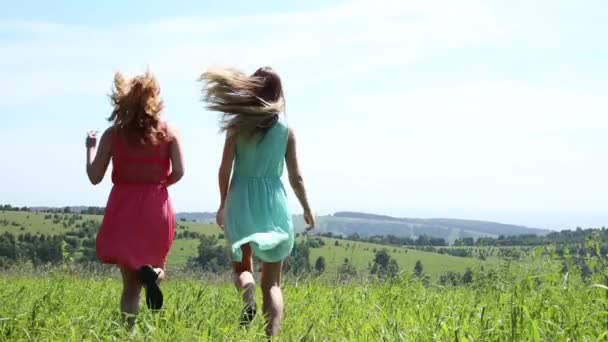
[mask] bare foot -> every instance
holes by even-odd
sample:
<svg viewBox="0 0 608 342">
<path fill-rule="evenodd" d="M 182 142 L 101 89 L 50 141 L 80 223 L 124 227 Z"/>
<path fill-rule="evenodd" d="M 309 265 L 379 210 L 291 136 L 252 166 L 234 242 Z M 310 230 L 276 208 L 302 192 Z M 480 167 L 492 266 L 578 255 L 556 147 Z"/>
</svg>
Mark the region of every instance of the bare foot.
<svg viewBox="0 0 608 342">
<path fill-rule="evenodd" d="M 155 268 L 154 271 L 157 273 L 158 277 L 158 281 L 164 280 L 165 276 L 165 273 L 163 269 L 159 268 Z"/>
</svg>

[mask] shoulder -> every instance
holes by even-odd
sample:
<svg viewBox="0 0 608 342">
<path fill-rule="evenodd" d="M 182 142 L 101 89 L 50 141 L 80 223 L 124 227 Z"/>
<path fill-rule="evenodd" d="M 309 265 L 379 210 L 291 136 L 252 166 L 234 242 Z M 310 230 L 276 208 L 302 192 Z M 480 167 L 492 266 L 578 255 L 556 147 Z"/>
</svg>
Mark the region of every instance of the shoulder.
<svg viewBox="0 0 608 342">
<path fill-rule="evenodd" d="M 172 123 L 164 122 L 163 125 L 167 135 L 168 141 L 170 141 L 179 140 L 180 136 L 180 132 L 178 128 L 173 124 Z"/>
<path fill-rule="evenodd" d="M 115 127 L 111 126 L 104 131 L 101 137 L 101 142 L 99 143 L 110 143 L 112 142 L 115 131 Z"/>
<path fill-rule="evenodd" d="M 290 135 L 291 129 L 283 119 L 279 119 L 274 125 L 272 128 L 274 130 L 278 132 L 280 132 L 281 135 Z"/>
<path fill-rule="evenodd" d="M 106 137 L 111 138 L 113 136 L 115 129 L 113 126 L 111 126 L 107 128 L 102 135 L 102 137 Z"/>
<path fill-rule="evenodd" d="M 276 127 L 280 127 L 281 129 L 285 129 L 285 130 L 289 129 L 289 127 L 285 119 L 280 117 L 276 120 L 275 125 Z"/>
<path fill-rule="evenodd" d="M 99 153 L 103 153 L 103 151 L 110 151 L 113 149 L 115 133 L 115 127 L 111 126 L 105 130 L 102 134 L 99 140 L 99 148 L 101 152 Z"/>
</svg>

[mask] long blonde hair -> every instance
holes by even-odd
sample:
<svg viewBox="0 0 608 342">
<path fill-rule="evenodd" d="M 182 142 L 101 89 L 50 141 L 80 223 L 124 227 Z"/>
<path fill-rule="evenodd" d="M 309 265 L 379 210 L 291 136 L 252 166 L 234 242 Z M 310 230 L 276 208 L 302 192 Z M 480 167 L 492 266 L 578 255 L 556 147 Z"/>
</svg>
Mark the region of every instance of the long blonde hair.
<svg viewBox="0 0 608 342">
<path fill-rule="evenodd" d="M 146 73 L 127 80 L 120 72 L 116 73 L 114 79 L 114 86 L 110 98 L 114 108 L 111 115 L 108 120 L 112 122 L 115 129 L 126 137 L 129 142 L 142 145 L 151 144 L 156 144 L 167 139 L 166 132 L 159 129 L 160 116 L 164 106 L 160 94 L 160 87 L 155 77 L 148 70 Z"/>
<path fill-rule="evenodd" d="M 227 68 L 211 68 L 200 76 L 199 81 L 203 82 L 203 101 L 207 103 L 206 107 L 210 110 L 223 113 L 220 120 L 220 132 L 226 131 L 230 136 L 242 136 L 249 138 L 258 135 L 263 135 L 278 121 L 279 115 L 285 110 L 285 102 L 281 80 L 277 73 L 270 67 L 264 67 L 257 70 L 253 75 L 249 76 L 235 69 Z"/>
</svg>

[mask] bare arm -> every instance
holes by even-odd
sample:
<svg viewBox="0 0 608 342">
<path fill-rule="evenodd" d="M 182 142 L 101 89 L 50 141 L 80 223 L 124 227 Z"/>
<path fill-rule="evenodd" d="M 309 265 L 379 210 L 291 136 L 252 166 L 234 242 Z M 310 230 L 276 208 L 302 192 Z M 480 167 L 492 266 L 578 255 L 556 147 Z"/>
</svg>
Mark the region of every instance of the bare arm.
<svg viewBox="0 0 608 342">
<path fill-rule="evenodd" d="M 89 180 L 94 185 L 99 184 L 103 179 L 110 161 L 112 148 L 112 128 L 108 128 L 102 135 L 99 145 L 99 150 L 96 146 L 96 137 L 95 133 L 89 133 L 86 143 L 86 169 Z"/>
<path fill-rule="evenodd" d="M 235 154 L 235 144 L 234 139 L 229 137 L 231 135 L 227 133 L 221 163 L 218 174 L 218 179 L 220 194 L 220 206 L 216 215 L 216 223 L 223 229 L 224 227 L 224 209 L 229 187 L 230 178 L 232 171 Z"/>
<path fill-rule="evenodd" d="M 230 178 L 232 171 L 235 154 L 235 146 L 234 139 L 229 137 L 227 135 L 224 146 L 221 164 L 219 169 L 218 178 L 220 194 L 220 209 L 224 208 L 229 188 Z"/>
<path fill-rule="evenodd" d="M 169 131 L 169 135 L 171 136 L 172 140 L 169 147 L 170 148 L 171 172 L 167 180 L 166 185 L 169 186 L 174 184 L 180 181 L 185 173 L 183 157 L 181 147 L 181 138 L 176 128 L 170 126 Z"/>
<path fill-rule="evenodd" d="M 313 215 L 310 208 L 302 176 L 299 168 L 297 156 L 295 135 L 291 129 L 289 131 L 287 149 L 285 158 L 287 166 L 290 184 L 304 211 L 304 218 L 310 229 L 314 228 L 315 223 Z"/>
</svg>

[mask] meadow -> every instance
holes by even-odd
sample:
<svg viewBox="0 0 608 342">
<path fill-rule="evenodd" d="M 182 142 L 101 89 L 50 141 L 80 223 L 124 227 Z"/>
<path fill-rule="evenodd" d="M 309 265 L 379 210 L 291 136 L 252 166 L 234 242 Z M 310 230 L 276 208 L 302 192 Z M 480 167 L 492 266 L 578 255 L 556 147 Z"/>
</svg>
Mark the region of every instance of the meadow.
<svg viewBox="0 0 608 342">
<path fill-rule="evenodd" d="M 359 270 L 365 271 L 370 268 L 376 252 L 385 248 L 392 258 L 396 260 L 400 270 L 413 271 L 416 261 L 420 261 L 424 266 L 425 272 L 433 279 L 437 279 L 439 275 L 449 271 L 463 273 L 467 268 L 476 269 L 493 267 L 497 264 L 498 260 L 493 258 L 483 261 L 478 259 L 458 257 L 434 253 L 399 247 L 392 247 L 369 243 L 323 238 L 326 244 L 320 248 L 314 248 L 310 249 L 310 259 L 312 264 L 320 256 L 324 257 L 328 265 L 325 272 L 335 274 L 342 263 L 347 259 Z M 334 245 L 337 240 L 339 245 Z"/>
<path fill-rule="evenodd" d="M 462 273 L 468 268 L 475 269 L 494 267 L 498 261 L 497 257 L 484 260 L 452 256 L 401 247 L 394 247 L 365 242 L 341 240 L 331 238 L 317 237 L 325 243 L 317 248 L 311 248 L 309 262 L 313 265 L 318 257 L 323 256 L 326 262 L 326 274 L 335 275 L 346 258 L 359 272 L 368 272 L 376 252 L 385 248 L 398 263 L 400 270 L 412 271 L 417 261 L 421 262 L 424 266 L 425 273 L 432 279 L 437 279 L 439 275 L 449 271 Z M 30 233 L 51 235 L 64 234 L 77 234 L 85 223 L 92 222 L 96 225 L 102 220 L 100 215 L 77 215 L 70 213 L 59 213 L 0 211 L 0 233 L 9 232 L 15 235 Z M 223 232 L 216 225 L 179 221 L 176 229 L 177 237 L 168 258 L 168 267 L 180 269 L 186 267 L 188 260 L 196 255 L 198 246 L 198 239 L 193 237 L 183 238 L 184 234 L 199 234 L 219 237 L 219 243 L 223 243 Z M 297 243 L 301 243 L 306 237 L 300 236 Z"/>
<path fill-rule="evenodd" d="M 286 299 L 286 316 L 280 340 L 298 341 L 608 341 L 608 281 L 607 264 L 599 245 L 590 239 L 586 250 L 558 248 L 552 245 L 533 247 L 473 247 L 477 251 L 492 251 L 487 258 L 454 256 L 412 248 L 381 245 L 366 242 L 300 235 L 296 244 L 310 246 L 308 260 L 312 267 L 320 256 L 327 262 L 324 272 L 286 273 L 284 280 Z M 258 316 L 249 331 L 238 327 L 239 297 L 229 280 L 229 272 L 225 270 L 212 274 L 187 263 L 197 253 L 200 236 L 213 236 L 223 243 L 221 231 L 212 225 L 180 221 L 174 246 L 169 257 L 168 279 L 163 285 L 167 304 L 159 314 L 150 313 L 143 305 L 135 330 L 129 332 L 122 323 L 118 306 L 121 285 L 118 272 L 111 267 L 102 267 L 94 261 L 78 261 L 76 257 L 90 254 L 92 237 L 102 216 L 0 211 L 0 233 L 65 236 L 59 257 L 51 265 L 35 263 L 26 259 L 5 265 L 0 280 L 0 341 L 167 341 L 246 341 L 263 339 L 263 318 Z M 399 272 L 388 277 L 369 274 L 377 252 L 384 249 L 399 266 Z M 21 237 L 25 255 L 31 255 L 29 243 L 45 243 L 39 239 Z M 347 258 L 357 273 L 346 273 L 339 271 Z M 0 252 L 11 254 L 10 245 L 0 243 Z M 418 260 L 425 268 L 419 274 L 413 271 Z M 467 281 L 459 274 L 468 268 L 472 270 Z M 516 251 L 518 256 L 512 257 L 506 252 Z"/>
<path fill-rule="evenodd" d="M 503 264 L 494 272 L 480 273 L 470 286 L 449 287 L 427 284 L 406 274 L 391 281 L 360 280 L 348 282 L 329 281 L 316 278 L 287 278 L 284 283 L 286 298 L 286 316 L 280 340 L 289 341 L 605 341 L 608 337 L 608 287 L 585 282 L 576 273 L 561 275 L 558 264 L 549 257 L 540 256 L 531 264 Z M 130 332 L 122 325 L 117 306 L 120 290 L 118 276 L 84 274 L 67 267 L 59 267 L 44 275 L 13 273 L 0 277 L 0 341 L 81 341 L 85 340 L 182 341 L 251 341 L 263 339 L 263 320 L 258 315 L 249 331 L 238 327 L 239 299 L 235 289 L 227 282 L 202 276 L 175 276 L 163 284 L 167 302 L 161 313 L 155 314 L 143 308 L 134 331 Z"/>
</svg>

